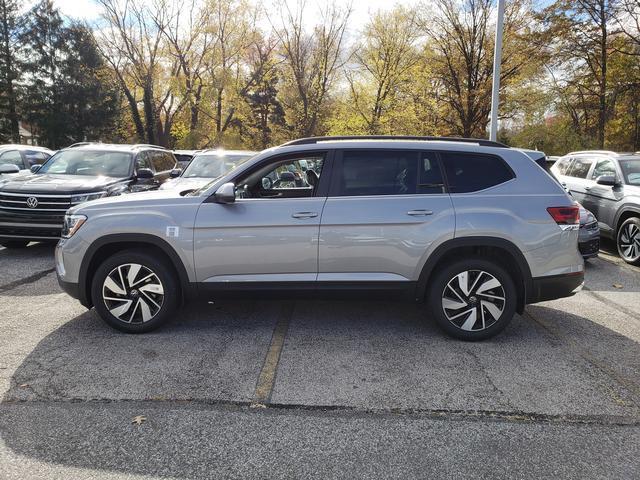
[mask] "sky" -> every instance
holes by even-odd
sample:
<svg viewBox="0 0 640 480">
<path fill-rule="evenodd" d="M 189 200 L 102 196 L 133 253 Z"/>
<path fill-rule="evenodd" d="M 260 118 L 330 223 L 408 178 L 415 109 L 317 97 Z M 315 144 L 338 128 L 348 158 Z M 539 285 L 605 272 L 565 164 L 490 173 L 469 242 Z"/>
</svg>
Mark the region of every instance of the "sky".
<svg viewBox="0 0 640 480">
<path fill-rule="evenodd" d="M 359 29 L 363 27 L 371 13 L 381 10 L 388 10 L 399 4 L 407 6 L 419 4 L 419 0 L 353 0 L 353 12 L 351 18 L 352 28 Z M 97 19 L 99 15 L 99 8 L 93 0 L 54 0 L 55 4 L 64 15 L 75 19 L 88 21 L 90 22 Z M 307 0 L 309 5 L 321 5 L 327 2 L 321 0 Z M 33 0 L 28 0 L 25 3 L 27 9 L 36 2 Z M 267 3 L 259 0 L 252 0 L 262 4 Z"/>
</svg>

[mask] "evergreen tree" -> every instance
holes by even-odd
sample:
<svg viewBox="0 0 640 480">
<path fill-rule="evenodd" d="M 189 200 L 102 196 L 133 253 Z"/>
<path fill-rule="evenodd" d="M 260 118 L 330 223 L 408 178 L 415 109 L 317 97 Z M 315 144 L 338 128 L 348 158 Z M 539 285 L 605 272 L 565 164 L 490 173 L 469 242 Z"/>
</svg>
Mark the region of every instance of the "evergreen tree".
<svg viewBox="0 0 640 480">
<path fill-rule="evenodd" d="M 23 45 L 24 67 L 29 83 L 25 85 L 22 106 L 24 118 L 35 127 L 42 143 L 52 148 L 60 148 L 76 141 L 99 139 L 107 127 L 112 126 L 115 113 L 116 96 L 107 76 L 91 32 L 79 24 L 66 25 L 51 0 L 42 0 L 29 11 L 20 38 Z"/>
<path fill-rule="evenodd" d="M 16 44 L 18 8 L 16 0 L 0 0 L 0 142 L 10 142 L 19 143 L 19 130 L 17 110 L 17 87 L 16 82 L 19 70 L 16 57 Z"/>
</svg>

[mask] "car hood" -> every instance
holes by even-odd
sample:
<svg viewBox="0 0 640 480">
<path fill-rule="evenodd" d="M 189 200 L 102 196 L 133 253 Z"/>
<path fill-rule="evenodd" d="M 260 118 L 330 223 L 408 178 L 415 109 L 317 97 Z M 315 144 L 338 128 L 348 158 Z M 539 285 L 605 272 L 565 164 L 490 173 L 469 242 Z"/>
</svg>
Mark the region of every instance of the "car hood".
<svg viewBox="0 0 640 480">
<path fill-rule="evenodd" d="M 107 197 L 95 200 L 89 201 L 73 207 L 67 212 L 72 213 L 84 213 L 85 211 L 106 209 L 129 208 L 134 207 L 139 208 L 157 206 L 174 202 L 179 198 L 187 199 L 189 198 L 193 199 L 193 203 L 201 203 L 202 199 L 198 197 L 185 197 L 181 195 L 181 190 L 172 189 L 168 190 L 157 190 L 142 192 L 130 193 L 123 195 Z"/>
<path fill-rule="evenodd" d="M 7 180 L 0 183 L 0 191 L 19 193 L 36 193 L 47 194 L 45 193 L 58 194 L 100 191 L 110 186 L 127 179 L 102 176 L 65 175 L 47 174 L 36 174 L 34 175 L 25 175 L 15 176 Z"/>
<path fill-rule="evenodd" d="M 212 178 L 192 177 L 191 178 L 185 177 L 178 177 L 170 180 L 166 182 L 161 186 L 161 190 L 178 190 L 183 191 L 193 189 L 197 189 L 209 183 L 213 180 Z"/>
</svg>

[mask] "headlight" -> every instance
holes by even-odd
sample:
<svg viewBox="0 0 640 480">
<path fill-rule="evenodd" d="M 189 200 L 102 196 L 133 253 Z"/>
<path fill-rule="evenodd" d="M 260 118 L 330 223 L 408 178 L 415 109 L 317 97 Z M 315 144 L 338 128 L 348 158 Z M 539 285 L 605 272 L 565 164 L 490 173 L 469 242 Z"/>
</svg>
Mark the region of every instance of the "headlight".
<svg viewBox="0 0 640 480">
<path fill-rule="evenodd" d="M 71 197 L 71 201 L 72 205 L 80 204 L 84 202 L 101 198 L 107 195 L 107 191 L 103 191 L 99 192 L 89 193 L 84 194 L 74 195 Z"/>
<path fill-rule="evenodd" d="M 72 237 L 81 226 L 86 222 L 87 218 L 85 215 L 75 214 L 65 214 L 64 221 L 61 236 L 64 238 L 68 238 Z"/>
</svg>

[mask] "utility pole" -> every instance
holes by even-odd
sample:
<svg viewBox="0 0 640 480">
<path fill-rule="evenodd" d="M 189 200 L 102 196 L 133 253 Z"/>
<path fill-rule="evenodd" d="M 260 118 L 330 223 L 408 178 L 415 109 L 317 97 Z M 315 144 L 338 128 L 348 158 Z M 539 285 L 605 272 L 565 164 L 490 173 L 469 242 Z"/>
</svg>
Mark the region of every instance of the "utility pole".
<svg viewBox="0 0 640 480">
<path fill-rule="evenodd" d="M 492 95 L 491 102 L 490 131 L 490 140 L 497 141 L 498 116 L 499 100 L 500 78 L 502 51 L 502 47 L 505 0 L 497 0 L 498 7 L 496 28 L 493 73 Z"/>
</svg>

